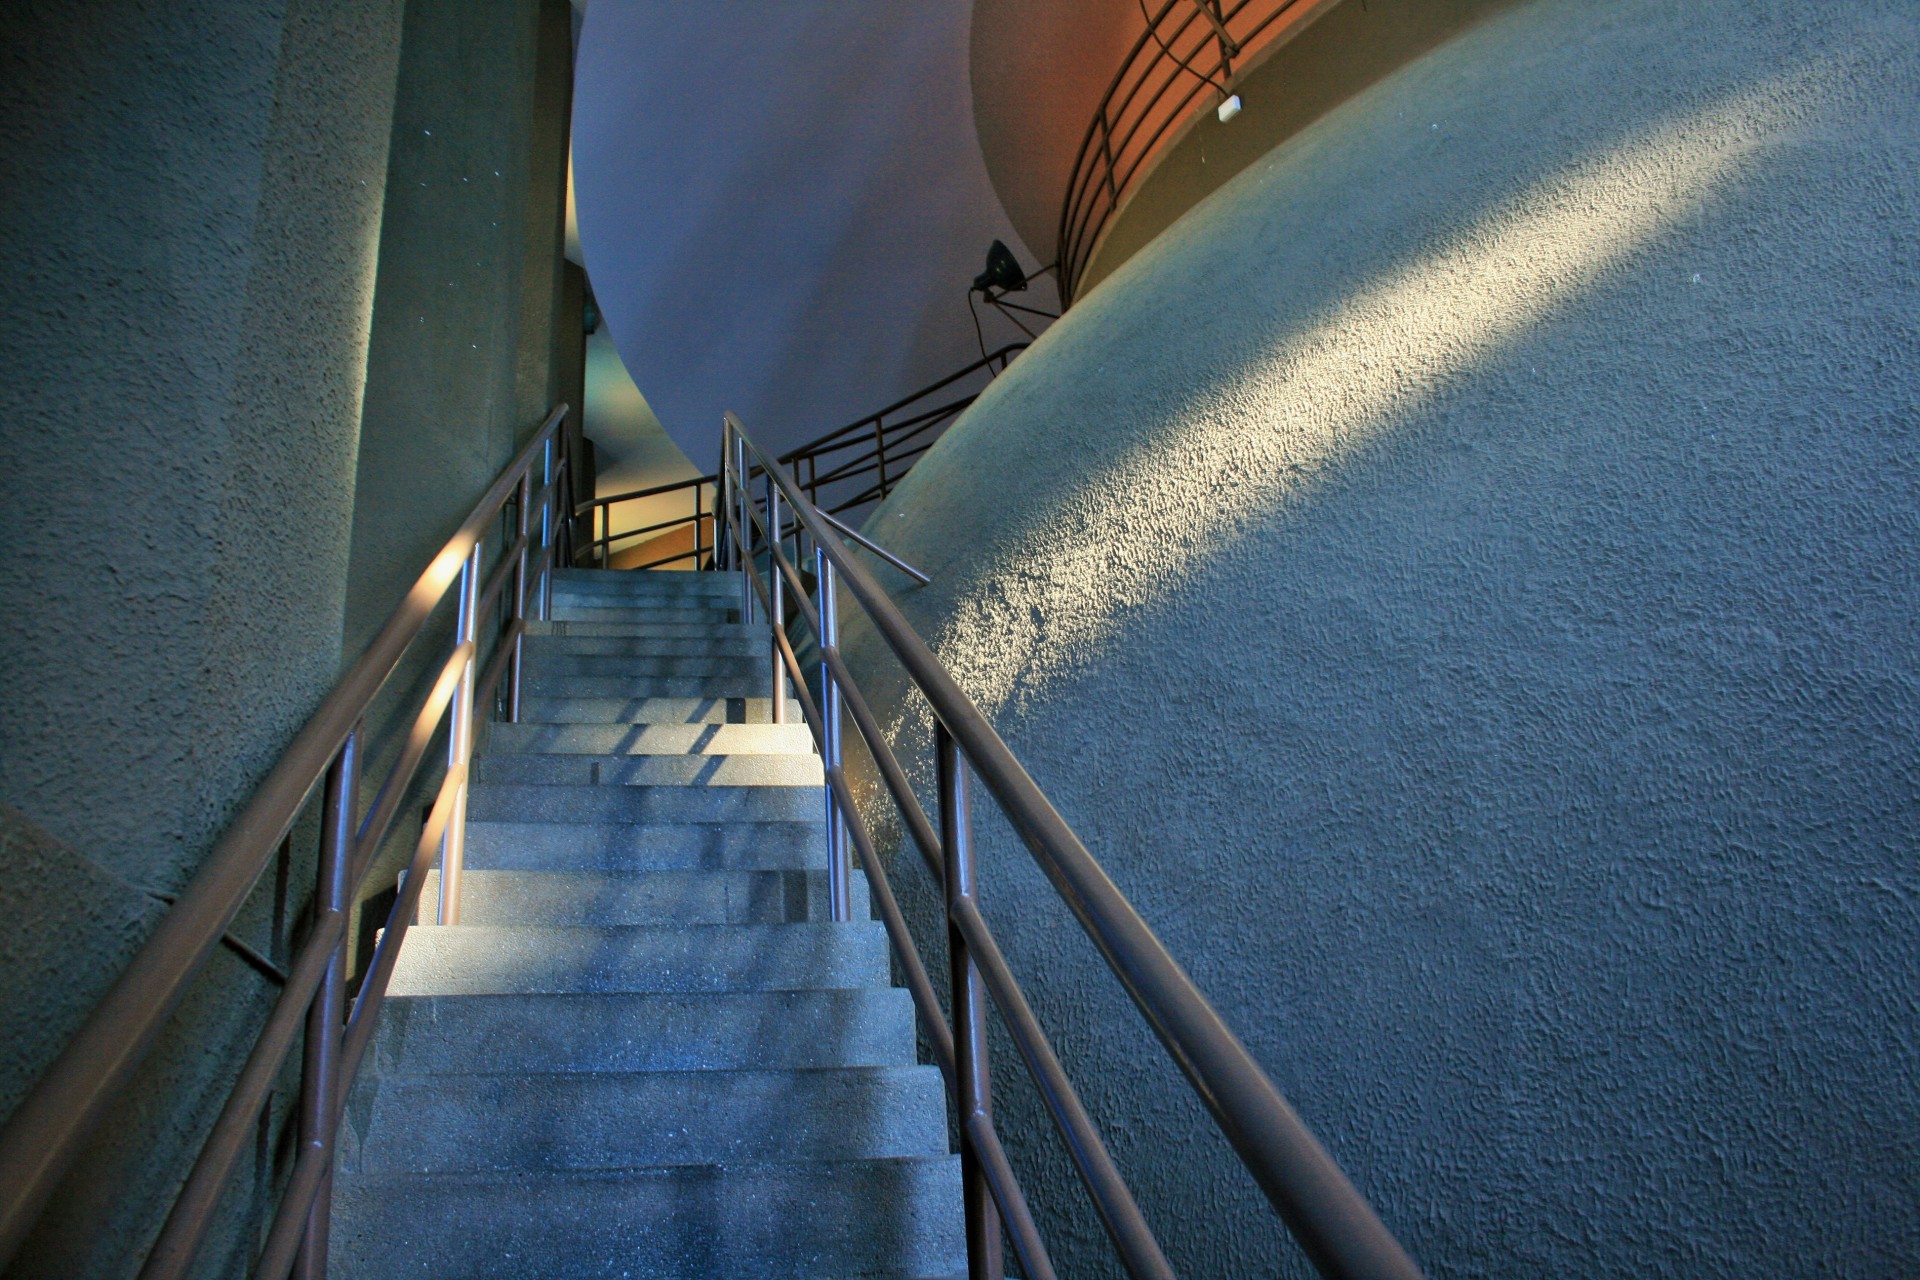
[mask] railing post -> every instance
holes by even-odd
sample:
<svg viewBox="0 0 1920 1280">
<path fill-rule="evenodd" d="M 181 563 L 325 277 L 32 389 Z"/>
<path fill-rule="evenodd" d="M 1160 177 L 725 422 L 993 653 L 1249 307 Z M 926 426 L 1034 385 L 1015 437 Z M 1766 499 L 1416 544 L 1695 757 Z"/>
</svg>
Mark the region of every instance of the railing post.
<svg viewBox="0 0 1920 1280">
<path fill-rule="evenodd" d="M 331 1206 L 333 1129 L 346 1001 L 346 941 L 344 936 L 335 948 L 307 1015 L 300 1107 L 300 1140 L 302 1149 L 319 1148 L 327 1152 L 327 1167 L 314 1198 L 292 1274 L 295 1280 L 326 1280 Z M 346 739 L 326 774 L 313 917 L 317 922 L 328 912 L 348 910 L 349 878 L 357 826 L 360 725 Z"/>
<path fill-rule="evenodd" d="M 886 457 L 883 420 L 875 419 L 876 454 L 878 482 L 877 486 L 880 497 L 884 500 L 888 493 L 887 461 Z"/>
<path fill-rule="evenodd" d="M 786 720 L 786 692 L 787 677 L 778 635 L 785 627 L 784 581 L 774 557 L 781 545 L 781 521 L 779 488 L 770 472 L 765 482 L 768 521 L 771 538 L 769 550 L 769 576 L 771 673 L 772 677 L 770 719 L 773 724 L 784 724 Z"/>
<path fill-rule="evenodd" d="M 823 548 L 816 547 L 815 558 L 820 626 L 820 662 L 823 768 L 831 772 L 842 764 L 842 741 L 843 695 L 828 662 L 828 655 L 837 651 L 838 637 L 835 568 Z M 851 918 L 849 836 L 835 791 L 829 784 L 825 793 L 828 852 L 828 893 L 831 921 L 848 922 Z"/>
<path fill-rule="evenodd" d="M 945 898 L 949 914 L 948 940 L 955 1061 L 954 1081 L 962 1161 L 962 1184 L 969 1280 L 1001 1280 L 1004 1273 L 1000 1222 L 971 1133 L 970 1121 L 991 1122 L 991 1083 L 987 1058 L 986 997 L 983 981 L 960 929 L 950 916 L 958 905 L 977 899 L 965 763 L 945 725 L 936 719 L 936 747 Z"/>
<path fill-rule="evenodd" d="M 543 487 L 546 493 L 541 510 L 541 533 L 542 565 L 535 617 L 544 621 L 550 614 L 552 574 L 554 566 L 551 550 L 555 543 L 553 513 L 554 485 L 555 474 L 553 440 L 550 435 L 542 450 Z M 464 831 L 465 806 L 463 789 L 459 812 L 459 820 Z M 478 580 L 478 549 L 476 548 L 474 562 L 476 585 Z"/>
<path fill-rule="evenodd" d="M 704 485 L 696 482 L 693 488 L 693 570 L 699 572 L 702 550 L 703 531 L 702 527 L 703 517 Z"/>
<path fill-rule="evenodd" d="M 516 542 L 520 545 L 511 588 L 513 592 L 512 608 L 508 615 L 510 624 L 523 623 L 525 619 L 532 516 L 530 509 L 531 487 L 531 469 L 522 476 L 517 492 Z M 516 630 L 509 662 L 506 717 L 509 722 L 519 722 L 522 695 L 522 667 L 524 655 L 524 634 Z M 552 498 L 550 493 L 541 508 L 543 532 Z"/>
<path fill-rule="evenodd" d="M 752 571 L 752 536 L 750 518 L 751 496 L 749 487 L 750 473 L 748 468 L 746 443 L 744 437 L 736 435 L 734 439 L 734 453 L 735 459 L 734 482 L 737 494 L 736 533 L 736 552 L 740 558 L 742 603 L 741 622 L 750 624 L 756 621 L 755 594 L 749 576 Z"/>
<path fill-rule="evenodd" d="M 444 926 L 457 925 L 469 783 L 463 778 L 457 787 L 449 820 L 441 841 L 440 878 L 437 923 Z M 472 759 L 473 707 L 477 649 L 471 649 L 464 663 L 452 704 L 448 751 L 448 770 L 465 769 Z M 481 568 L 481 546 L 477 541 L 460 573 L 455 646 L 474 644 Z"/>
</svg>

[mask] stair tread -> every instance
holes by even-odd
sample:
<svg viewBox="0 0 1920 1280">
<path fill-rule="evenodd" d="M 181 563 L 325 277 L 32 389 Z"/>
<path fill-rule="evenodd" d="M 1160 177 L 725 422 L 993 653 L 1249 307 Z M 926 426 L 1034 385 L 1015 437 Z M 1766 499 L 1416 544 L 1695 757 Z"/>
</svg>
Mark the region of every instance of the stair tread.
<svg viewBox="0 0 1920 1280">
<path fill-rule="evenodd" d="M 481 1059 L 502 1070 L 586 1071 L 701 1070 L 914 1064 L 916 1051 L 911 998 L 904 989 L 889 986 L 782 991 L 720 991 L 652 993 L 553 993 L 393 997 L 385 1005 L 374 1043 L 376 1069 L 381 1076 L 433 1073 Z"/>
</svg>

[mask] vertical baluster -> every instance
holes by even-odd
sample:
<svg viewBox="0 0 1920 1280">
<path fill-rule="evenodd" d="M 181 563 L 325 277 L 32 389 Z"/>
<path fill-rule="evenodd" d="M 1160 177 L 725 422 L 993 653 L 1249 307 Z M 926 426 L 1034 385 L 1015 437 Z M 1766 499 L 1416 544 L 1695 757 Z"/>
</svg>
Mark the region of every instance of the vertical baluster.
<svg viewBox="0 0 1920 1280">
<path fill-rule="evenodd" d="M 703 531 L 702 527 L 703 485 L 696 482 L 692 490 L 693 510 L 693 570 L 698 571 L 701 565 Z"/>
<path fill-rule="evenodd" d="M 822 547 L 815 550 L 821 656 L 820 673 L 823 755 L 823 767 L 831 772 L 842 764 L 841 735 L 843 696 L 827 660 L 830 653 L 837 652 L 838 636 L 835 568 Z M 836 794 L 830 785 L 825 798 L 828 847 L 828 893 L 831 919 L 837 923 L 851 920 L 849 838 Z"/>
<path fill-rule="evenodd" d="M 520 546 L 512 582 L 513 599 L 509 623 L 524 623 L 532 524 L 531 499 L 531 468 L 522 476 L 517 491 L 517 525 L 515 537 Z M 524 635 L 516 631 L 509 663 L 506 718 L 510 722 L 519 722 L 522 696 L 522 667 L 524 656 Z M 543 524 L 546 508 L 551 502 L 551 493 L 543 507 Z"/>
<path fill-rule="evenodd" d="M 346 1002 L 346 940 L 344 936 L 336 946 L 307 1015 L 300 1103 L 300 1141 L 303 1149 L 314 1147 L 331 1148 Z M 317 922 L 328 911 L 347 911 L 354 836 L 358 821 L 358 773 L 361 726 L 354 727 L 331 765 L 325 778 L 313 916 Z M 295 1280 L 326 1280 L 332 1182 L 331 1153 L 307 1218 L 304 1234 L 292 1273 Z"/>
<path fill-rule="evenodd" d="M 544 620 L 550 616 L 553 561 L 551 550 L 554 546 L 553 507 L 555 470 L 553 440 L 550 435 L 542 450 L 542 482 L 546 492 L 541 511 L 540 521 L 542 564 L 535 617 Z M 459 816 L 464 824 L 464 795 Z M 476 580 L 479 550 L 475 550 Z"/>
<path fill-rule="evenodd" d="M 1004 1274 L 1000 1223 L 968 1125 L 975 1118 L 991 1123 L 991 1084 L 987 1059 L 986 1000 L 983 981 L 962 934 L 950 920 L 948 930 L 951 1001 L 956 1059 L 954 1083 L 960 1130 L 964 1208 L 969 1280 L 1000 1280 Z M 945 726 L 936 721 L 936 746 L 942 847 L 944 851 L 944 890 L 949 913 L 963 901 L 978 904 L 965 763 Z"/>
<path fill-rule="evenodd" d="M 768 574 L 770 607 L 771 691 L 771 722 L 778 725 L 786 723 L 786 690 L 787 678 L 778 636 L 785 624 L 784 585 L 774 554 L 780 549 L 782 521 L 779 490 L 773 476 L 769 472 L 765 482 L 768 524 L 770 535 Z"/>
<path fill-rule="evenodd" d="M 745 437 L 736 435 L 734 439 L 734 481 L 737 501 L 736 524 L 738 543 L 736 550 L 740 557 L 741 621 L 750 624 L 756 621 L 755 597 L 749 575 L 752 571 L 752 549 L 750 476 Z"/>
<path fill-rule="evenodd" d="M 879 497 L 883 499 L 888 495 L 887 464 L 883 420 L 875 419 L 876 454 L 878 479 L 877 485 Z"/>
<path fill-rule="evenodd" d="M 448 824 L 441 840 L 439 899 L 437 921 L 440 925 L 457 925 L 469 783 L 464 779 L 458 784 Z M 448 771 L 464 770 L 471 761 L 473 705 L 476 667 L 475 654 L 471 649 L 463 665 L 453 701 L 448 750 Z M 455 645 L 465 645 L 474 642 L 481 563 L 481 546 L 476 543 L 460 573 Z"/>
</svg>

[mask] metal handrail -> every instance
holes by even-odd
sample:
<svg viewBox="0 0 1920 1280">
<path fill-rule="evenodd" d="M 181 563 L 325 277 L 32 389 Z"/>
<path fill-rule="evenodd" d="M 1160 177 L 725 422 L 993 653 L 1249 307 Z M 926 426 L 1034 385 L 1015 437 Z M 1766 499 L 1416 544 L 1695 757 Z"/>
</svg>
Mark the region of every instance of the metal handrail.
<svg viewBox="0 0 1920 1280">
<path fill-rule="evenodd" d="M 1028 343 L 1010 343 L 921 389 L 859 419 L 829 431 L 780 457 L 781 463 L 797 469 L 804 462 L 809 472 L 803 486 L 817 507 L 822 490 L 873 475 L 874 481 L 834 499 L 831 514 L 842 513 L 885 498 L 938 437 L 938 431 L 974 402 L 978 391 L 889 423 L 889 417 L 981 371 L 997 376 Z M 609 568 L 615 545 L 693 525 L 693 547 L 626 568 L 636 572 L 692 559 L 695 568 L 713 552 L 706 535 L 715 516 L 705 497 L 722 477 L 708 475 L 592 499 L 575 513 L 586 516 L 588 535 L 579 548 L 584 563 Z M 693 512 L 615 534 L 612 530 L 612 507 L 621 503 L 660 497 L 692 489 Z M 901 564 L 905 572 L 918 576 L 918 571 Z M 889 554 L 872 546 L 885 559 Z"/>
<path fill-rule="evenodd" d="M 764 607 L 771 634 L 776 719 L 783 715 L 780 691 L 790 676 L 824 761 L 832 918 L 848 920 L 851 855 L 858 855 L 959 1115 L 970 1277 L 999 1280 L 1003 1225 L 1029 1276 L 1052 1276 L 1052 1268 L 992 1123 L 990 1081 L 985 1064 L 985 1006 L 991 998 L 1022 1056 L 1128 1273 L 1162 1278 L 1172 1274 L 978 909 L 967 794 L 969 772 L 983 784 L 1202 1101 L 1246 1168 L 1319 1271 L 1331 1277 L 1418 1280 L 1418 1268 L 1033 781 L 986 719 L 788 471 L 757 446 L 732 414 L 723 423 L 719 558 L 742 577 L 743 619 Z M 944 888 L 954 1023 L 949 1029 L 846 779 L 841 748 L 842 713 L 850 711 L 911 834 Z M 940 800 L 936 835 L 839 651 L 837 585 L 841 580 L 933 711 Z M 813 698 L 785 630 L 786 589 L 819 641 L 819 699 Z M 815 602 L 787 552 L 782 505 L 792 512 L 796 559 L 810 542 L 815 564 Z M 764 504 L 751 499 L 756 476 L 765 482 Z"/>
<path fill-rule="evenodd" d="M 1282 22 L 1298 10 L 1307 17 L 1329 0 L 1161 0 L 1117 68 L 1088 125 L 1069 171 L 1057 231 L 1058 276 L 1062 307 L 1070 305 L 1101 238 L 1163 144 L 1201 114 L 1192 104 L 1207 94 L 1229 95 L 1283 32 Z M 1197 60 L 1212 50 L 1213 64 L 1202 69 Z"/>
<path fill-rule="evenodd" d="M 333 1147 L 348 1091 L 384 999 L 385 987 L 436 850 L 442 861 L 441 922 L 455 920 L 474 706 L 506 682 L 505 714 L 517 719 L 526 620 L 546 616 L 552 568 L 571 561 L 572 502 L 555 507 L 570 485 L 564 405 L 560 405 L 499 475 L 346 674 L 319 705 L 104 998 L 0 1129 L 0 1272 L 6 1268 L 92 1132 L 148 1053 L 314 792 L 323 790 L 313 922 L 290 967 L 286 980 L 140 1274 L 143 1280 L 171 1280 L 186 1273 L 210 1226 L 217 1203 L 302 1023 L 306 1025 L 298 1158 L 254 1274 L 257 1280 L 282 1280 L 297 1261 L 302 1280 L 324 1277 Z M 441 722 L 451 713 L 448 768 L 376 953 L 348 1017 L 346 915 Z M 365 716 L 456 583 L 460 607 L 452 652 L 410 726 L 394 764 L 363 820 L 359 802 Z M 489 532 L 512 505 L 514 518 L 484 588 L 481 581 Z M 494 646 L 485 672 L 475 670 L 484 639 Z"/>
</svg>

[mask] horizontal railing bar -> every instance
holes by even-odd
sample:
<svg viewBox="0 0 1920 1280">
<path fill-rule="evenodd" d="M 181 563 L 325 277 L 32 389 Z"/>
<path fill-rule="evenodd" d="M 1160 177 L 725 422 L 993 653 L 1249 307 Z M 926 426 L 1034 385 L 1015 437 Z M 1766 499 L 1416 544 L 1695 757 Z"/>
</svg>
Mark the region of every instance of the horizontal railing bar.
<svg viewBox="0 0 1920 1280">
<path fill-rule="evenodd" d="M 251 968 L 276 984 L 283 986 L 287 983 L 289 975 L 264 954 L 228 930 L 221 935 L 220 942 Z M 147 896 L 171 907 L 178 901 L 177 895 L 150 889 L 141 889 Z"/>
<path fill-rule="evenodd" d="M 852 680 L 837 645 L 826 651 L 824 658 L 841 688 L 844 702 L 908 828 L 936 885 L 944 882 L 944 854 L 939 837 L 908 781 L 905 772 L 881 730 L 862 692 Z"/>
<path fill-rule="evenodd" d="M 726 422 L 783 489 L 810 535 L 843 575 L 848 588 L 948 730 L 1101 955 L 1212 1114 L 1224 1135 L 1315 1265 L 1330 1276 L 1414 1279 L 1420 1272 L 1332 1159 L 1050 802 L 869 572 L 815 513 L 784 470 L 772 466 L 731 413 Z"/>
<path fill-rule="evenodd" d="M 952 1033 L 891 885 L 872 843 L 870 833 L 843 781 L 841 788 L 841 806 L 847 818 L 849 832 L 868 878 L 870 896 L 879 910 L 894 953 L 900 961 L 912 998 L 929 1038 L 936 1062 L 951 1088 L 956 1067 Z M 841 767 L 832 772 L 843 775 Z"/>
<path fill-rule="evenodd" d="M 1080 1100 L 977 907 L 964 898 L 951 904 L 947 913 L 964 938 L 1015 1045 L 1036 1085 L 1107 1233 L 1130 1274 L 1138 1280 L 1174 1280 L 1174 1274 L 1096 1128 Z"/>
<path fill-rule="evenodd" d="M 589 548 L 609 547 L 615 542 L 644 536 L 664 530 L 695 523 L 696 519 L 703 521 L 712 518 L 706 512 L 697 517 L 691 514 L 677 517 L 640 528 L 612 533 L 593 540 L 588 544 Z"/>
<path fill-rule="evenodd" d="M 878 425 L 882 439 L 889 443 L 901 436 L 915 434 L 970 405 L 981 393 L 976 391 L 963 397 L 890 424 L 877 424 L 873 419 L 860 425 L 871 427 Z M 861 447 L 873 448 L 873 431 L 863 431 L 831 444 L 816 442 L 797 455 L 796 459 L 816 460 L 828 454 Z M 816 477 L 816 482 L 825 484 L 827 476 Z M 782 458 L 783 465 L 791 465 L 790 458 Z M 847 465 L 843 461 L 835 467 Z"/>
<path fill-rule="evenodd" d="M 931 584 L 930 577 L 853 529 L 829 513 L 821 512 L 822 517 L 834 526 L 838 531 L 881 559 L 915 579 L 923 585 Z"/>
<path fill-rule="evenodd" d="M 1027 1280 L 1058 1280 L 1051 1260 L 997 1132 L 988 1116 L 976 1112 L 965 1120 L 965 1126 L 976 1156 L 980 1159 L 982 1171 Z"/>
<path fill-rule="evenodd" d="M 820 623 L 818 611 L 808 597 L 804 582 L 798 571 L 786 557 L 780 545 L 777 541 L 771 549 L 771 557 L 792 590 L 788 603 L 799 610 L 816 637 L 820 635 Z"/>
<path fill-rule="evenodd" d="M 677 561 L 709 554 L 712 548 L 705 548 L 698 550 L 690 550 L 632 567 L 623 572 L 637 572 L 656 568 L 662 565 L 673 563 Z"/>
<path fill-rule="evenodd" d="M 879 410 L 870 413 L 842 427 L 831 430 L 814 441 L 781 457 L 779 461 L 786 465 L 809 456 L 813 450 L 824 444 L 861 428 L 871 427 L 877 419 L 884 419 L 887 415 L 990 365 L 995 360 L 1024 349 L 1030 344 L 1023 342 L 1008 344 L 951 374 Z"/>
<path fill-rule="evenodd" d="M 345 930 L 347 917 L 340 911 L 322 913 L 252 1049 L 217 1120 L 208 1135 L 139 1274 L 139 1280 L 175 1280 L 187 1272 L 198 1253 L 238 1154 L 253 1138 L 256 1121 Z"/>
<path fill-rule="evenodd" d="M 365 874 L 399 809 L 456 689 L 462 670 L 474 651 L 471 641 L 455 647 L 416 716 L 401 754 L 382 785 L 355 838 L 354 851 L 348 878 L 354 884 Z"/>
<path fill-rule="evenodd" d="M 605 497 L 595 497 L 581 507 L 582 511 L 598 506 L 655 496 L 690 488 L 718 483 L 720 478 L 717 474 L 700 477 Z"/>
<path fill-rule="evenodd" d="M 0 1134 L 0 1271 L 4 1270 L 82 1144 L 136 1068 L 258 881 L 268 861 L 350 733 L 392 673 L 531 461 L 563 420 L 567 406 L 558 406 L 485 494 L 333 691 L 325 697 L 188 882 L 179 897 L 79 1030 L 20 1103 Z"/>
<path fill-rule="evenodd" d="M 405 880 L 389 913 L 374 954 L 350 1012 L 342 1046 L 340 1078 L 341 1095 L 335 1104 L 342 1107 L 357 1073 L 361 1055 L 369 1043 L 387 985 L 397 961 L 404 937 L 417 911 L 427 868 L 431 865 L 451 817 L 454 800 L 469 776 L 466 766 L 452 766 L 446 774 L 407 868 Z"/>
</svg>

